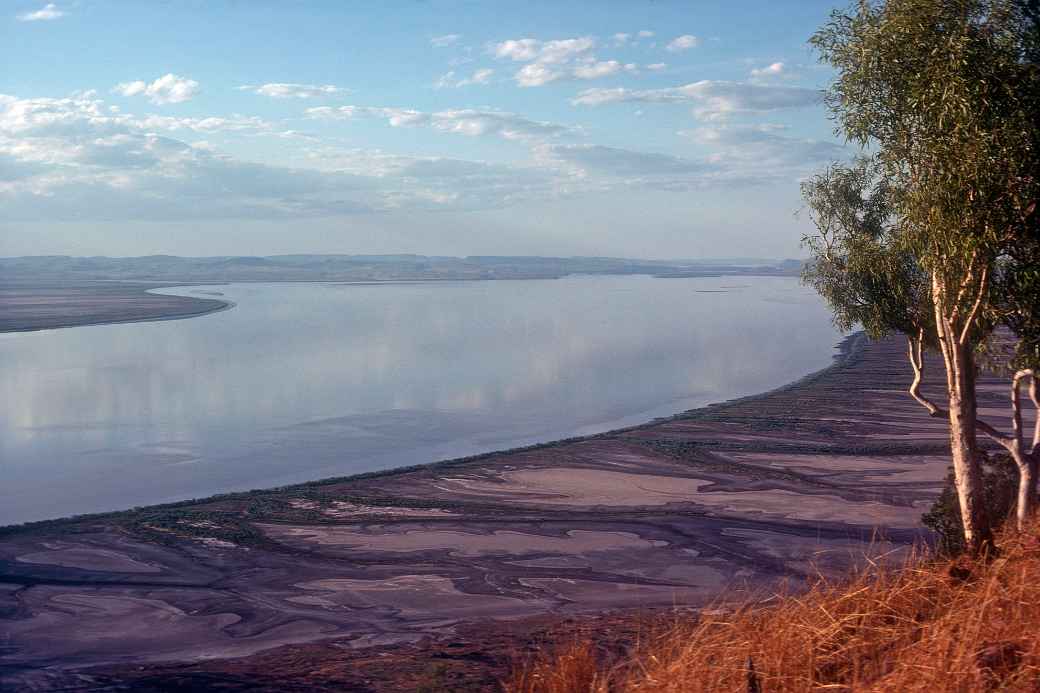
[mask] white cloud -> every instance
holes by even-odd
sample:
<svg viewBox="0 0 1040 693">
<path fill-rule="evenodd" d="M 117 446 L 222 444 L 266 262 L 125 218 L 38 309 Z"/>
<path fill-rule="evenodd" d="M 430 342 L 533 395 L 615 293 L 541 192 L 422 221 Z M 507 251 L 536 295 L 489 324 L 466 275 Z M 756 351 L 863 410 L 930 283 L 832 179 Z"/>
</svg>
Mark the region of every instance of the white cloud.
<svg viewBox="0 0 1040 693">
<path fill-rule="evenodd" d="M 184 118 L 155 115 L 135 116 L 121 113 L 118 108 L 107 106 L 91 92 L 58 99 L 50 98 L 19 99 L 12 96 L 0 95 L 0 132 L 25 138 L 26 143 L 49 138 L 76 137 L 82 133 L 84 122 L 90 123 L 91 132 L 98 136 L 133 133 L 147 133 L 159 130 L 171 131 L 189 131 L 205 133 L 245 131 L 270 132 L 273 126 L 259 117 L 234 114 L 222 117 Z"/>
<path fill-rule="evenodd" d="M 468 83 L 475 84 L 487 84 L 494 73 L 494 70 L 489 68 L 483 68 L 475 71 L 468 81 Z"/>
<path fill-rule="evenodd" d="M 488 50 L 497 58 L 507 58 L 517 61 L 526 61 L 535 60 L 538 56 L 541 42 L 535 39 L 527 38 L 523 39 L 514 39 L 491 45 Z"/>
<path fill-rule="evenodd" d="M 312 160 L 316 167 L 294 168 L 245 161 L 228 156 L 207 143 L 189 143 L 153 133 L 149 128 L 180 129 L 204 132 L 216 127 L 261 127 L 263 122 L 244 117 L 189 120 L 152 116 L 142 119 L 110 113 L 102 100 L 81 98 L 29 99 L 0 95 L 0 204 L 7 219 L 58 220 L 145 220 L 241 218 L 289 218 L 403 210 L 488 209 L 557 195 L 562 174 L 548 167 L 506 165 L 447 159 L 393 156 L 372 152 L 336 152 L 316 146 Z M 424 124 L 469 135 L 494 134 L 510 136 L 521 129 L 536 130 L 539 124 L 510 114 L 471 112 L 420 113 L 403 110 L 379 114 L 393 118 L 397 126 Z"/>
<path fill-rule="evenodd" d="M 18 19 L 23 22 L 42 21 L 47 21 L 59 19 L 65 15 L 64 11 L 60 10 L 54 3 L 48 3 L 42 8 L 38 10 L 25 13 L 18 15 Z"/>
<path fill-rule="evenodd" d="M 149 115 L 127 122 L 136 127 L 148 130 L 164 130 L 171 131 L 188 130 L 201 133 L 218 132 L 271 131 L 273 126 L 259 117 L 234 114 L 226 117 L 182 118 L 167 116 Z"/>
<path fill-rule="evenodd" d="M 851 153 L 849 149 L 835 142 L 793 137 L 783 134 L 787 130 L 786 126 L 767 124 L 750 126 L 725 125 L 712 127 L 702 127 L 678 133 L 713 151 L 710 160 L 731 170 L 742 170 L 749 176 L 793 179 L 806 175 L 821 164 L 849 158 Z"/>
<path fill-rule="evenodd" d="M 595 46 L 595 40 L 591 37 L 579 37 L 579 38 L 545 41 L 529 38 L 510 40 L 491 45 L 491 52 L 497 58 L 508 58 L 515 61 L 535 61 L 548 64 L 555 64 L 564 63 L 580 55 L 591 51 Z"/>
<path fill-rule="evenodd" d="M 635 33 L 623 32 L 613 34 L 611 38 L 613 47 L 638 47 L 643 39 L 649 39 L 654 37 L 654 32 L 649 30 L 641 30 Z"/>
<path fill-rule="evenodd" d="M 700 44 L 700 39 L 692 35 L 683 35 L 674 39 L 667 44 L 665 48 L 671 52 L 681 52 L 696 47 Z"/>
<path fill-rule="evenodd" d="M 244 85 L 237 88 L 240 90 L 249 91 L 256 94 L 276 98 L 314 98 L 349 93 L 349 89 L 331 85 L 298 84 L 294 83 L 267 83 L 260 85 Z"/>
<path fill-rule="evenodd" d="M 573 132 L 573 128 L 552 123 L 531 120 L 515 114 L 501 111 L 465 109 L 461 110 L 448 110 L 430 113 L 410 109 L 354 106 L 320 107 L 306 109 L 309 117 L 323 119 L 351 119 L 357 117 L 384 117 L 391 127 L 427 127 L 444 132 L 466 135 L 471 137 L 493 135 L 512 140 L 525 140 L 550 138 Z"/>
<path fill-rule="evenodd" d="M 750 71 L 750 78 L 752 82 L 759 83 L 767 83 L 772 80 L 781 79 L 788 79 L 792 76 L 785 63 L 778 61 L 761 68 L 755 68 Z"/>
<path fill-rule="evenodd" d="M 437 36 L 430 39 L 431 46 L 438 48 L 442 48 L 451 46 L 457 43 L 461 36 L 460 34 L 445 34 L 447 35 Z"/>
<path fill-rule="evenodd" d="M 663 70 L 667 68 L 667 64 L 663 63 L 655 63 L 646 65 L 647 70 L 658 71 Z"/>
<path fill-rule="evenodd" d="M 475 70 L 470 77 L 464 78 L 457 78 L 455 71 L 450 71 L 442 76 L 434 83 L 434 87 L 439 89 L 446 88 L 457 88 L 476 84 L 481 85 L 487 85 L 494 73 L 494 69 L 484 68 Z"/>
<path fill-rule="evenodd" d="M 584 80 L 595 79 L 615 74 L 623 69 L 633 73 L 638 72 L 638 66 L 632 63 L 623 65 L 616 60 L 598 61 L 591 57 L 586 57 L 568 65 L 558 65 L 535 62 L 527 64 L 513 76 L 520 87 L 537 87 L 556 81 L 566 79 L 577 79 Z"/>
<path fill-rule="evenodd" d="M 520 87 L 537 87 L 561 80 L 581 80 L 596 79 L 615 74 L 623 70 L 634 74 L 638 73 L 638 65 L 633 63 L 623 64 L 616 60 L 599 60 L 592 52 L 596 45 L 595 39 L 591 37 L 545 41 L 531 38 L 513 39 L 489 45 L 488 51 L 497 58 L 527 63 L 514 74 L 514 79 Z M 615 34 L 614 42 L 627 41 L 631 34 Z"/>
<path fill-rule="evenodd" d="M 541 86 L 562 79 L 567 74 L 561 69 L 556 69 L 543 63 L 537 62 L 526 65 L 515 74 L 515 78 L 518 84 L 523 87 L 534 87 Z"/>
<path fill-rule="evenodd" d="M 146 96 L 154 104 L 160 105 L 185 102 L 194 97 L 199 91 L 199 82 L 170 73 L 157 79 L 149 84 L 140 80 L 117 84 L 113 91 L 127 97 L 142 95 Z"/>
<path fill-rule="evenodd" d="M 678 191 L 773 180 L 805 170 L 810 163 L 837 158 L 842 149 L 834 144 L 790 137 L 777 126 L 745 127 L 714 125 L 684 133 L 711 156 L 682 157 L 589 144 L 561 144 L 580 130 L 503 111 L 468 109 L 427 112 L 410 109 L 354 106 L 307 108 L 312 118 L 380 118 L 393 128 L 423 128 L 470 137 L 496 137 L 523 142 L 533 158 L 525 164 L 504 164 L 392 154 L 371 150 L 343 150 L 324 140 L 246 115 L 193 118 L 115 113 L 96 94 L 82 93 L 73 97 L 24 99 L 0 94 L 0 206 L 8 220 L 83 220 L 264 218 L 281 219 L 393 211 L 493 209 L 515 204 L 589 193 L 641 189 Z M 295 138 L 294 151 L 304 165 L 295 167 L 260 164 L 223 154 L 215 137 L 212 143 L 177 139 L 183 133 L 195 139 L 215 132 Z"/>
<path fill-rule="evenodd" d="M 819 103 L 819 91 L 795 87 L 770 86 L 736 82 L 703 80 L 678 87 L 648 90 L 632 90 L 624 88 L 595 88 L 585 90 L 572 100 L 572 104 L 593 106 L 622 102 L 695 103 L 694 115 L 702 119 L 713 119 L 739 113 L 760 113 L 782 109 L 804 107 Z"/>
<path fill-rule="evenodd" d="M 574 67 L 573 72 L 574 76 L 580 79 L 594 79 L 614 74 L 622 69 L 622 64 L 615 60 L 609 60 L 580 64 Z M 627 68 L 631 70 L 635 69 L 634 65 L 630 64 Z"/>
</svg>

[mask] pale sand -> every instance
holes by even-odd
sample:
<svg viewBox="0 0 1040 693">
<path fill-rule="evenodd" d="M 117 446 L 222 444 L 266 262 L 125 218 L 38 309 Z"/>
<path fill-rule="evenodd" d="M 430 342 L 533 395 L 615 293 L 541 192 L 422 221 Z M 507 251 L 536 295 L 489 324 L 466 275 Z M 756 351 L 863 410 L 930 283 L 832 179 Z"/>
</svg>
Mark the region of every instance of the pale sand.
<svg viewBox="0 0 1040 693">
<path fill-rule="evenodd" d="M 450 554 L 469 557 L 499 554 L 521 555 L 535 553 L 552 553 L 576 555 L 607 550 L 650 548 L 665 546 L 667 542 L 643 539 L 632 533 L 576 530 L 569 531 L 566 536 L 558 537 L 504 530 L 484 534 L 464 531 L 415 529 L 400 532 L 391 527 L 372 526 L 368 531 L 347 527 L 261 525 L 267 535 L 280 539 L 294 538 L 321 545 L 341 546 L 372 551 L 407 552 L 431 550 L 449 550 Z"/>
<path fill-rule="evenodd" d="M 288 502 L 290 506 L 299 509 L 319 511 L 324 515 L 335 518 L 346 518 L 358 516 L 386 516 L 423 518 L 428 517 L 456 517 L 458 513 L 436 508 L 415 508 L 403 506 L 376 506 L 359 504 L 343 501 L 333 501 L 327 506 L 322 506 L 319 502 L 303 499 L 290 499 Z"/>
<path fill-rule="evenodd" d="M 943 482 L 949 462 L 949 457 L 930 455 L 873 456 L 812 454 L 786 454 L 751 452 L 727 452 L 727 457 L 735 461 L 765 467 L 796 470 L 801 473 L 828 475 L 837 472 L 849 472 L 863 475 L 864 479 L 872 481 L 919 482 L 936 482 L 939 486 Z"/>
<path fill-rule="evenodd" d="M 400 617 L 451 619 L 467 616 L 494 617 L 521 616 L 548 610 L 551 604 L 546 601 L 482 594 L 471 594 L 459 590 L 451 578 L 438 575 L 404 575 L 391 578 L 374 580 L 354 579 L 323 579 L 297 583 L 295 587 L 320 594 L 291 597 L 287 601 L 327 608 L 362 608 L 383 607 L 393 609 Z"/>
<path fill-rule="evenodd" d="M 637 474 L 608 470 L 560 467 L 556 468 L 521 470 L 505 472 L 500 475 L 502 483 L 481 479 L 443 478 L 439 480 L 442 488 L 447 487 L 453 492 L 497 497 L 504 501 L 514 502 L 519 498 L 540 504 L 633 507 L 691 501 L 693 496 L 698 495 L 698 489 L 713 482 L 695 478 Z"/>
<path fill-rule="evenodd" d="M 761 513 L 811 521 L 845 522 L 870 526 L 913 527 L 918 525 L 923 507 L 894 506 L 877 502 L 852 502 L 835 495 L 812 495 L 777 489 L 733 492 L 699 490 L 712 482 L 694 478 L 639 474 L 604 470 L 562 467 L 512 471 L 501 474 L 502 482 L 471 479 L 441 480 L 443 484 L 454 484 L 454 492 L 491 496 L 504 502 L 552 505 L 631 507 L 663 505 L 680 502 L 693 503 L 736 512 L 754 514 Z"/>
<path fill-rule="evenodd" d="M 162 570 L 154 565 L 134 560 L 130 556 L 116 551 L 62 542 L 56 542 L 49 545 L 56 547 L 51 550 L 30 553 L 17 556 L 14 560 L 24 563 L 59 566 L 93 571 L 135 573 L 158 573 Z"/>
<path fill-rule="evenodd" d="M 521 578 L 519 582 L 525 586 L 549 593 L 556 599 L 572 602 L 582 607 L 612 608 L 621 605 L 629 607 L 639 605 L 667 606 L 685 603 L 702 597 L 706 594 L 719 589 L 720 584 L 702 587 L 643 585 L 552 577 L 546 578 Z"/>
</svg>

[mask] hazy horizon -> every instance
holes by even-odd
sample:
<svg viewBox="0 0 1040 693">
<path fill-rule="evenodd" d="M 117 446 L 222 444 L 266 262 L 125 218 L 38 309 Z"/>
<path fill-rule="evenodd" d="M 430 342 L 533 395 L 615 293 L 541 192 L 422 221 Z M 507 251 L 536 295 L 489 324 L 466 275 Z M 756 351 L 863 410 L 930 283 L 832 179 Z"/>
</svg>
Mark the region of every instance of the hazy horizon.
<svg viewBox="0 0 1040 693">
<path fill-rule="evenodd" d="M 233 258 L 237 257 L 258 258 L 297 257 L 356 257 L 360 258 L 391 257 L 412 257 L 461 259 L 497 257 L 509 258 L 558 259 L 602 259 L 656 262 L 761 262 L 803 259 L 798 257 L 729 256 L 675 257 L 670 256 L 652 257 L 638 257 L 607 255 L 556 255 L 545 253 L 519 254 L 503 254 L 499 253 L 456 255 L 440 253 L 403 252 L 343 253 L 323 253 L 297 252 L 290 253 L 255 254 L 251 253 L 234 253 L 209 255 L 157 253 L 137 255 L 112 253 L 108 254 L 82 255 L 63 253 L 41 253 L 17 255 L 0 255 L 0 259 L 11 259 L 49 257 L 126 259 L 136 259 L 156 257 L 173 257 L 187 259 Z"/>
</svg>

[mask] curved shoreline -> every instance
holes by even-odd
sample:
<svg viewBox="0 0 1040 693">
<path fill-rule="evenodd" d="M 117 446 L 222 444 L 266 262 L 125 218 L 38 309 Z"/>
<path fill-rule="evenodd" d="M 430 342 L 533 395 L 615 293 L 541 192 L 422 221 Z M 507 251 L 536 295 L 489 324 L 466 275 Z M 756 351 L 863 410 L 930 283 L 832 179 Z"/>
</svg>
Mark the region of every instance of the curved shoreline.
<svg viewBox="0 0 1040 693">
<path fill-rule="evenodd" d="M 311 672 L 330 662 L 370 658 L 428 663 L 448 642 L 478 654 L 471 667 L 485 673 L 536 626 L 536 620 L 610 611 L 698 608 L 726 593 L 767 594 L 784 582 L 795 589 L 811 575 L 842 575 L 862 556 L 881 550 L 896 560 L 917 541 L 928 539 L 919 519 L 942 485 L 949 462 L 948 432 L 906 395 L 905 345 L 898 339 L 868 340 L 861 333 L 844 339 L 831 365 L 782 387 L 613 431 L 435 463 L 114 512 L 0 528 L 0 624 L 14 648 L 0 654 L 0 681 L 54 687 L 95 675 L 103 682 L 210 680 L 249 666 L 261 678 L 277 676 L 276 658 L 284 655 Z M 924 387 L 942 389 L 940 369 L 928 369 Z M 984 407 L 1003 403 L 1002 392 L 983 391 Z M 400 690 L 389 673 L 373 691 Z M 230 630 L 211 615 L 230 614 L 240 625 Z M 142 618 L 154 624 L 147 639 L 139 637 Z M 107 636 L 99 646 L 89 634 L 103 631 Z"/>
<path fill-rule="evenodd" d="M 0 283 L 0 306 L 7 307 L 6 311 L 0 313 L 0 334 L 34 332 L 78 327 L 187 319 L 227 310 L 235 306 L 234 301 L 172 294 L 156 294 L 152 290 L 204 285 L 157 282 L 134 283 L 103 281 L 78 281 L 74 282 L 24 282 Z M 20 303 L 32 309 L 19 308 Z"/>
<path fill-rule="evenodd" d="M 436 472 L 497 457 L 550 449 L 566 445 L 615 437 L 624 434 L 646 430 L 664 423 L 709 415 L 722 407 L 754 403 L 779 394 L 807 386 L 836 370 L 854 363 L 863 352 L 869 341 L 864 331 L 858 331 L 846 337 L 834 347 L 839 351 L 832 356 L 832 363 L 786 384 L 758 393 L 707 404 L 700 407 L 680 411 L 668 416 L 658 417 L 636 424 L 585 435 L 558 438 L 533 444 L 499 449 L 471 455 L 342 476 L 325 477 L 292 484 L 213 494 L 213 495 L 117 510 L 81 514 L 0 526 L 0 534 L 82 521 L 112 520 L 143 510 L 172 510 L 221 501 L 249 499 L 260 494 L 289 493 L 300 490 L 310 490 L 324 486 L 387 478 L 425 471 Z M 232 307 L 233 303 L 225 308 L 220 308 L 207 312 L 216 312 Z"/>
</svg>

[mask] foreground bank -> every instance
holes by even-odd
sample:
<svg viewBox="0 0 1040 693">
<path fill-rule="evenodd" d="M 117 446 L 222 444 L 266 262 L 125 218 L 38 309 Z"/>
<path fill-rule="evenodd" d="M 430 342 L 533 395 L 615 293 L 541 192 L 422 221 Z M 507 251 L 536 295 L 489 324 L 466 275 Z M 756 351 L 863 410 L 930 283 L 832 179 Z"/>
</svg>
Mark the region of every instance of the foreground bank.
<svg viewBox="0 0 1040 693">
<path fill-rule="evenodd" d="M 835 366 L 781 390 L 621 431 L 431 466 L 6 530 L 0 536 L 0 682 L 45 688 L 72 685 L 209 685 L 287 688 L 287 676 L 303 677 L 291 685 L 377 690 L 401 687 L 401 677 L 443 663 L 462 686 L 485 687 L 509 667 L 507 653 L 544 619 L 615 609 L 657 609 L 704 604 L 722 593 L 767 590 L 786 577 L 800 578 L 812 570 L 843 572 L 869 547 L 897 550 L 922 537 L 918 519 L 937 493 L 945 474 L 947 442 L 943 424 L 923 416 L 907 395 L 903 343 L 896 341 L 869 342 L 858 336 L 847 341 Z M 1003 387 L 983 380 L 980 389 L 995 407 L 1003 398 Z M 507 633 L 488 619 L 511 622 Z M 938 394 L 937 379 L 924 387 Z"/>
<path fill-rule="evenodd" d="M 504 686 L 508 693 L 713 693 L 717 691 L 769 691 L 773 693 L 804 693 L 822 690 L 908 692 L 1040 691 L 1040 604 L 1033 595 L 1040 576 L 1040 524 L 1033 522 L 1021 534 L 1009 526 L 998 540 L 999 559 L 960 557 L 952 561 L 922 555 L 897 566 L 875 565 L 835 583 L 819 582 L 807 593 L 779 597 L 764 605 L 732 606 L 694 618 L 674 619 L 646 627 L 640 645 L 613 657 L 597 657 L 601 635 L 587 629 L 575 628 L 533 660 L 521 661 Z"/>
</svg>

